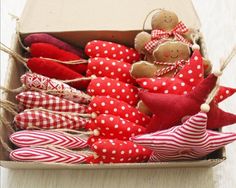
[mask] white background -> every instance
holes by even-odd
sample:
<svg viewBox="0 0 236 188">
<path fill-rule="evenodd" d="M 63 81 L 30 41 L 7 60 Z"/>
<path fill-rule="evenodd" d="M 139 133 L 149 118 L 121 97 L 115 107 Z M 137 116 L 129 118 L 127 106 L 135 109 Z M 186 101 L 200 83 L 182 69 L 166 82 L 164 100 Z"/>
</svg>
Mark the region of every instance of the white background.
<svg viewBox="0 0 236 188">
<path fill-rule="evenodd" d="M 63 171 L 23 170 L 15 171 L 13 170 L 1 169 L 1 184 L 2 188 L 30 188 L 56 187 L 61 188 L 78 187 L 84 185 L 80 187 L 116 187 L 162 187 L 189 188 L 193 187 L 210 188 L 232 188 L 236 187 L 236 142 L 227 147 L 227 160 L 223 163 L 212 169 L 184 169 L 146 170 L 136 172 L 131 170 L 121 171 L 93 172 L 73 171 L 61 170 Z M 205 37 L 210 59 L 216 67 L 219 61 L 219 58 L 226 55 L 236 43 L 236 0 L 193 0 L 196 9 L 202 23 L 202 31 Z M 10 19 L 9 13 L 19 16 L 26 0 L 1 0 L 1 41 L 10 47 L 11 36 L 14 32 L 15 25 L 15 21 Z M 225 85 L 236 87 L 236 58 L 229 66 L 225 72 L 221 82 Z M 236 95 L 220 105 L 224 109 L 236 113 Z M 1 86 L 4 82 L 6 69 L 8 56 L 1 53 Z M 236 132 L 236 125 L 231 125 L 222 131 L 232 131 Z"/>
</svg>

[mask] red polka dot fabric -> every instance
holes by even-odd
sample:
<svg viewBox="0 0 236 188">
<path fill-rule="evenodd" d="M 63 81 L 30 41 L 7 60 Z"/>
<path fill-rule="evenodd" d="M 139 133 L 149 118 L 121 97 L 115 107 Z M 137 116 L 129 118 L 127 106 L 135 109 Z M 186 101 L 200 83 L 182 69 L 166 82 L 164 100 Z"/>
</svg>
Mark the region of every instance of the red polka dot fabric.
<svg viewBox="0 0 236 188">
<path fill-rule="evenodd" d="M 95 97 L 94 97 L 89 105 L 88 110 L 89 113 L 95 112 L 97 114 L 109 114 L 117 116 L 119 116 L 124 119 L 128 120 L 132 122 L 140 125 L 145 126 L 149 123 L 150 119 L 150 117 L 142 113 L 137 109 L 133 107 L 125 102 L 106 96 L 97 96 Z"/>
<path fill-rule="evenodd" d="M 234 94 L 236 91 L 236 89 L 234 88 L 227 87 L 221 86 L 219 90 L 217 95 L 214 97 L 216 98 L 214 98 L 217 103 L 221 103 L 220 102 Z"/>
<path fill-rule="evenodd" d="M 137 87 L 133 86 L 134 85 L 129 84 L 109 78 L 103 77 L 102 78 L 98 77 L 99 78 L 92 79 L 87 89 L 88 94 L 92 96 L 109 96 L 123 101 L 126 102 L 131 105 L 136 105 L 138 101 L 138 91 Z"/>
<path fill-rule="evenodd" d="M 94 121 L 94 122 L 91 127 L 88 125 L 86 125 L 86 128 L 89 129 L 97 129 L 100 133 L 100 135 L 104 138 L 116 139 L 123 140 L 127 140 L 131 137 L 137 135 L 146 133 L 146 128 L 124 119 L 119 117 L 120 116 L 116 116 L 108 114 L 100 114 Z M 95 127 L 94 125 L 95 123 Z"/>
<path fill-rule="evenodd" d="M 123 45 L 111 42 L 104 41 L 98 40 L 94 40 L 92 41 L 87 43 L 87 44 L 85 47 L 85 52 L 88 56 L 93 58 L 96 57 L 105 57 L 122 61 L 129 63 L 133 63 L 139 61 L 140 59 L 139 53 L 134 49 L 133 48 L 129 48 Z"/>
<path fill-rule="evenodd" d="M 106 77 L 114 79 L 120 81 L 128 83 L 135 83 L 135 81 L 131 76 L 130 74 L 131 64 L 116 60 L 107 58 L 90 58 L 88 61 L 88 67 L 86 75 L 88 76 L 95 75 L 98 77 Z"/>
<path fill-rule="evenodd" d="M 93 144 L 91 148 L 98 156 L 98 158 L 92 159 L 91 159 L 90 163 L 125 163 L 140 162 L 144 162 L 148 160 L 151 154 L 151 151 L 142 146 L 134 144 L 133 142 L 128 141 L 124 141 L 113 139 L 103 139 Z"/>
<path fill-rule="evenodd" d="M 149 91 L 155 93 L 176 94 L 183 95 L 181 94 L 186 94 L 189 92 L 204 79 L 203 76 L 203 68 L 202 57 L 199 51 L 195 50 L 191 57 L 189 62 L 184 66 L 174 78 L 161 77 L 155 78 L 140 78 L 136 80 L 141 87 L 148 90 Z"/>
</svg>

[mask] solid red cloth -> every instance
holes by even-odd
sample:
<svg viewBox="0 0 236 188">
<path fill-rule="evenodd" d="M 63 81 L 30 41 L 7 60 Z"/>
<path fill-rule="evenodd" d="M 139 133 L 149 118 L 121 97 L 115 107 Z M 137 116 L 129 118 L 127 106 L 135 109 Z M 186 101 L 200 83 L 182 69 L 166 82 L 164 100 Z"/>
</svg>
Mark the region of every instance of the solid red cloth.
<svg viewBox="0 0 236 188">
<path fill-rule="evenodd" d="M 89 95 L 94 96 L 109 96 L 125 102 L 129 104 L 134 106 L 137 104 L 138 100 L 138 88 L 131 84 L 126 83 L 112 79 L 105 77 L 99 78 L 101 77 L 97 77 L 97 78 L 91 80 L 90 84 L 88 86 L 87 91 Z"/>
<path fill-rule="evenodd" d="M 98 156 L 98 158 L 92 159 L 90 163 L 125 163 L 144 162 L 148 160 L 151 153 L 151 151 L 142 146 L 134 144 L 133 142 L 127 141 L 123 141 L 115 139 L 103 139 L 93 144 L 91 148 Z"/>
<path fill-rule="evenodd" d="M 162 131 L 158 131 L 154 133 L 137 136 L 130 139 L 137 144 L 145 147 L 152 150 L 153 152 L 149 160 L 151 162 L 186 160 L 199 159 L 224 146 L 236 140 L 236 133 L 222 133 L 206 129 L 207 123 L 207 114 L 203 112 L 199 112 L 190 118 L 184 123 L 181 125 L 170 128 Z"/>
<path fill-rule="evenodd" d="M 181 119 L 189 116 L 193 115 L 199 111 L 200 105 L 204 103 L 208 95 L 214 87 L 216 83 L 217 78 L 214 74 L 210 74 L 207 78 L 202 81 L 193 91 L 186 95 L 162 94 L 158 94 L 146 92 L 140 92 L 140 98 L 148 107 L 154 114 L 147 128 L 147 132 L 153 132 L 159 130 L 167 129 L 173 126 L 181 123 Z M 223 111 L 218 107 L 214 101 L 211 104 L 211 109 L 208 114 L 208 128 L 211 129 L 220 128 L 220 127 L 236 123 L 236 115 L 228 113 Z"/>
<path fill-rule="evenodd" d="M 111 42 L 104 41 L 98 40 L 95 40 L 88 42 L 86 46 L 85 47 L 85 53 L 90 57 L 95 58 L 93 57 L 98 57 L 109 58 L 118 60 L 123 61 L 128 63 L 132 63 L 136 62 L 140 60 L 140 58 L 139 54 L 135 49 L 127 47 L 123 45 Z"/>
</svg>

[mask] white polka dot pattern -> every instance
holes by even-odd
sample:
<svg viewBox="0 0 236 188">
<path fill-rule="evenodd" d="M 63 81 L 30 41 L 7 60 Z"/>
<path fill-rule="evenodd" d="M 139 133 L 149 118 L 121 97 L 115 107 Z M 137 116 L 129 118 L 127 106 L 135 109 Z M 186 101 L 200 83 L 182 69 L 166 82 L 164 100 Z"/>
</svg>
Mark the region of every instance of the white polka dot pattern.
<svg viewBox="0 0 236 188">
<path fill-rule="evenodd" d="M 89 124 L 86 125 L 86 129 L 95 130 L 93 129 L 98 129 L 100 133 L 100 135 L 104 138 L 116 139 L 123 140 L 127 140 L 132 136 L 146 133 L 146 128 L 124 119 L 119 117 L 120 116 L 116 116 L 108 114 L 101 114 L 96 118 L 92 124 L 92 126 L 89 126 Z"/>
<path fill-rule="evenodd" d="M 203 68 L 202 57 L 199 51 L 195 50 L 189 62 L 185 65 L 183 69 L 181 69 L 177 75 L 173 78 L 162 77 L 154 78 L 140 78 L 136 80 L 141 87 L 148 90 L 149 91 L 154 93 L 158 93 L 181 94 L 186 94 L 191 91 L 191 90 L 203 80 Z"/>
<path fill-rule="evenodd" d="M 106 77 L 110 78 L 127 83 L 135 83 L 135 80 L 131 77 L 130 73 L 131 65 L 128 63 L 112 59 L 106 58 L 90 58 L 88 62 L 88 67 L 86 75 L 88 76 L 95 75 L 98 77 Z"/>
<path fill-rule="evenodd" d="M 138 100 L 138 91 L 137 87 L 133 86 L 134 85 L 128 84 L 123 82 L 108 78 L 105 77 L 101 78 L 99 77 L 92 80 L 91 81 L 87 89 L 88 94 L 92 96 L 109 96 L 126 102 L 131 105 L 135 106 L 137 104 Z"/>
<path fill-rule="evenodd" d="M 236 89 L 235 88 L 225 87 L 221 86 L 217 94 L 214 99 L 215 99 L 216 102 L 219 103 L 225 99 L 229 97 L 235 93 L 236 91 Z"/>
<path fill-rule="evenodd" d="M 139 61 L 140 59 L 138 52 L 134 49 L 133 48 L 129 48 L 123 45 L 111 42 L 104 41 L 98 40 L 93 40 L 95 41 L 88 42 L 85 48 L 85 52 L 88 56 L 93 58 L 96 57 L 105 57 L 122 61 L 129 63 L 133 63 Z"/>
<path fill-rule="evenodd" d="M 98 155 L 98 158 L 94 159 L 91 160 L 90 163 L 125 163 L 140 162 L 144 162 L 148 160 L 150 155 L 151 155 L 151 151 L 147 149 L 142 146 L 134 144 L 133 142 L 127 141 L 123 141 L 115 139 L 103 139 L 99 141 L 98 141 L 92 145 L 91 149 Z"/>
<path fill-rule="evenodd" d="M 105 96 L 98 96 L 94 97 L 89 105 L 88 112 L 94 112 L 98 114 L 109 114 L 117 116 L 119 116 L 124 119 L 126 119 L 132 122 L 140 125 L 145 126 L 149 123 L 150 119 L 150 117 L 142 113 L 135 108 L 125 102 L 109 97 Z"/>
</svg>

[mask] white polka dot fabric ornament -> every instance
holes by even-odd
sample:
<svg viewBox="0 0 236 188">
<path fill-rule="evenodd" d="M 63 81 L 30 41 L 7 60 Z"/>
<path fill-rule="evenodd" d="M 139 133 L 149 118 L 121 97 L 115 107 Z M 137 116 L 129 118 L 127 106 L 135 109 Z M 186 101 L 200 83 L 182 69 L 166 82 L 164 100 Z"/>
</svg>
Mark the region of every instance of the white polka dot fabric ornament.
<svg viewBox="0 0 236 188">
<path fill-rule="evenodd" d="M 124 119 L 119 117 L 120 116 L 116 116 L 108 114 L 101 114 L 94 120 L 86 125 L 86 129 L 91 130 L 97 129 L 98 130 L 100 134 L 98 135 L 104 138 L 116 139 L 123 140 L 127 140 L 132 136 L 133 136 L 146 133 L 146 128 Z"/>
<path fill-rule="evenodd" d="M 207 126 L 207 114 L 204 112 L 200 112 L 190 118 L 184 123 L 181 125 L 170 128 L 162 131 L 158 131 L 154 133 L 133 137 L 131 140 L 135 143 L 143 146 L 153 151 L 149 161 L 152 162 L 159 162 L 183 160 L 187 160 L 200 159 L 205 156 L 218 149 L 236 140 L 236 133 L 222 133 L 205 129 Z"/>
<path fill-rule="evenodd" d="M 95 97 L 94 97 L 89 105 L 88 112 L 91 113 L 93 112 L 97 114 L 97 115 L 102 114 L 108 114 L 112 115 L 119 116 L 124 119 L 128 120 L 132 122 L 140 125 L 145 126 L 149 123 L 150 119 L 150 117 L 142 113 L 137 109 L 133 107 L 127 103 L 107 96 L 97 96 Z"/>
<path fill-rule="evenodd" d="M 46 111 L 42 109 L 28 109 L 18 114 L 14 117 L 14 121 L 16 125 L 17 128 L 22 129 L 60 129 L 64 128 L 73 129 L 79 129 L 84 127 L 89 120 L 85 118 L 80 117 L 77 113 L 75 114 L 74 114 L 70 112 L 66 113 L 64 112 Z"/>
<path fill-rule="evenodd" d="M 127 83 L 135 83 L 135 81 L 131 76 L 130 74 L 131 64 L 121 61 L 113 59 L 105 58 L 90 58 L 88 61 L 88 67 L 86 75 L 88 76 L 95 75 L 98 77 L 106 77 L 110 78 Z"/>
<path fill-rule="evenodd" d="M 83 135 L 77 134 L 72 134 L 64 132 L 57 130 L 49 131 L 51 130 L 22 130 L 24 131 L 19 131 L 14 133 L 10 135 L 10 141 L 15 145 L 19 147 L 34 147 L 48 145 L 54 145 L 64 147 L 70 149 L 81 149 L 87 147 L 87 139 L 88 138 Z"/>
<path fill-rule="evenodd" d="M 194 51 L 188 63 L 179 71 L 175 77 L 171 78 L 166 77 L 148 78 L 140 78 L 136 79 L 137 83 L 143 88 L 149 91 L 154 93 L 175 94 L 180 95 L 184 94 L 185 95 L 192 91 L 204 78 L 204 72 L 203 68 L 202 57 L 199 51 L 200 50 L 194 50 Z M 219 90 L 217 95 L 215 97 L 217 102 L 220 102 L 224 100 L 232 95 L 236 92 L 236 89 L 221 86 Z"/>
<path fill-rule="evenodd" d="M 138 100 L 138 88 L 132 85 L 133 84 L 128 84 L 123 82 L 108 78 L 104 77 L 100 78 L 99 76 L 98 78 L 92 79 L 87 89 L 88 94 L 92 96 L 109 96 L 120 100 L 126 102 L 131 105 L 135 106 L 137 104 Z"/>
<path fill-rule="evenodd" d="M 43 108 L 54 111 L 74 112 L 81 113 L 85 113 L 87 110 L 87 105 L 79 104 L 72 101 L 67 100 L 56 96 L 46 94 L 41 92 L 31 91 L 25 91 L 27 92 L 22 92 L 16 96 L 17 101 L 21 104 L 26 108 L 30 109 L 31 108 Z"/>
<path fill-rule="evenodd" d="M 91 154 L 87 154 L 84 152 L 73 151 L 62 149 L 50 147 L 33 147 L 35 148 L 27 147 L 23 147 L 25 148 L 21 148 L 11 151 L 10 154 L 10 159 L 15 161 L 30 162 L 36 162 L 65 163 L 72 164 L 87 163 L 87 161 L 91 159 Z"/>
<path fill-rule="evenodd" d="M 135 49 L 127 47 L 123 45 L 111 42 L 104 41 L 98 40 L 94 40 L 92 41 L 87 43 L 87 44 L 85 47 L 85 52 L 88 56 L 92 58 L 97 57 L 109 58 L 118 60 L 123 61 L 128 63 L 132 63 L 136 62 L 140 60 L 140 57 L 138 53 Z"/>
<path fill-rule="evenodd" d="M 21 76 L 20 80 L 26 90 L 36 91 L 40 91 L 44 92 L 63 98 L 70 100 L 77 103 L 82 103 L 87 104 L 89 103 L 91 98 L 86 94 L 85 93 L 70 86 L 64 83 L 54 79 L 49 78 L 45 76 L 34 73 L 30 73 L 28 72 Z"/>
<path fill-rule="evenodd" d="M 129 163 L 142 162 L 146 162 L 149 158 L 151 152 L 150 150 L 143 147 L 144 146 L 137 145 L 132 142 L 128 141 L 124 141 L 113 139 L 103 139 L 93 144 L 91 148 L 98 156 L 97 158 L 91 159 L 90 163 Z"/>
</svg>

